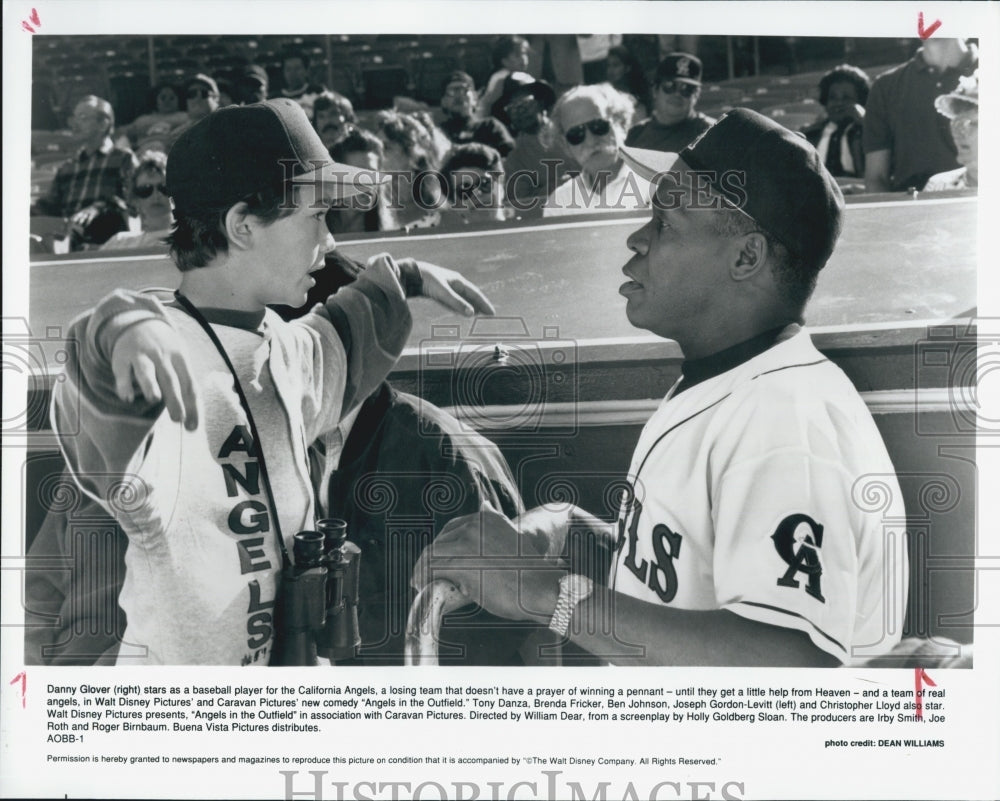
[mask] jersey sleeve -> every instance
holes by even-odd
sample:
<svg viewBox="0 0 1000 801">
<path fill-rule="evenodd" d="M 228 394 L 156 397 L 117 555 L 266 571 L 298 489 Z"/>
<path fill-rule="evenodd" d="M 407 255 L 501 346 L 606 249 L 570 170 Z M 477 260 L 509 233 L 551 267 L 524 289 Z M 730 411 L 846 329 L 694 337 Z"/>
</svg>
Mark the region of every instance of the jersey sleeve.
<svg viewBox="0 0 1000 801">
<path fill-rule="evenodd" d="M 714 555 L 715 592 L 719 606 L 747 618 L 805 632 L 817 647 L 846 662 L 853 632 L 861 569 L 855 541 L 856 522 L 851 515 L 851 484 L 840 467 L 799 450 L 780 450 L 727 470 L 712 500 L 716 539 Z"/>
<path fill-rule="evenodd" d="M 107 297 L 94 309 L 71 322 L 67 339 L 75 346 L 67 348 L 68 357 L 63 376 L 56 382 L 52 397 L 51 423 L 70 472 L 84 491 L 100 500 L 106 497 L 106 483 L 123 473 L 133 471 L 141 455 L 143 443 L 164 408 L 163 402 L 149 403 L 139 399 L 130 403 L 117 398 L 111 366 L 111 354 L 118 337 L 128 328 L 140 322 L 155 319 L 166 320 L 162 306 L 155 297 L 145 294 L 117 291 Z"/>
<path fill-rule="evenodd" d="M 339 345 L 328 354 L 315 354 L 320 363 L 312 373 L 313 395 L 319 402 L 306 415 L 307 425 L 312 420 L 312 429 L 308 433 L 308 441 L 333 428 L 345 413 L 360 403 L 378 387 L 394 366 L 409 336 L 412 321 L 398 267 L 388 253 L 373 257 L 355 282 L 343 288 L 303 319 L 301 323 L 326 335 L 331 322 L 339 340 Z M 331 392 L 336 395 L 335 404 L 331 405 Z"/>
<path fill-rule="evenodd" d="M 905 538 L 905 511 L 898 481 L 880 434 L 862 400 L 839 371 L 818 367 L 807 384 L 781 370 L 755 380 L 747 392 L 734 395 L 729 409 L 719 417 L 721 430 L 709 466 L 714 477 L 710 496 L 712 521 L 716 539 L 713 554 L 714 587 L 717 605 L 747 618 L 805 632 L 816 646 L 848 664 L 861 655 L 888 651 L 900 638 L 905 608 L 908 572 Z M 876 486 L 886 502 L 872 505 L 867 497 Z"/>
</svg>

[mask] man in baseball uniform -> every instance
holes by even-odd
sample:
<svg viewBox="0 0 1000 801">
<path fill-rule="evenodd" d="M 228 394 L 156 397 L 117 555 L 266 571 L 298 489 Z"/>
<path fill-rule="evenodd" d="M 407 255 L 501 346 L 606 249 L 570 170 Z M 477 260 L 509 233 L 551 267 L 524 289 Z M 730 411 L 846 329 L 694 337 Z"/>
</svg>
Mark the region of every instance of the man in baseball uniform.
<svg viewBox="0 0 1000 801">
<path fill-rule="evenodd" d="M 651 219 L 627 239 L 633 255 L 623 269 L 627 316 L 633 325 L 679 342 L 685 357 L 681 376 L 646 425 L 633 454 L 623 506 L 616 526 L 607 526 L 576 507 L 535 509 L 513 522 L 491 512 L 458 519 L 448 525 L 424 556 L 435 578 L 447 578 L 495 615 L 544 622 L 595 655 L 620 664 L 828 666 L 859 663 L 891 650 L 901 637 L 908 573 L 902 500 L 895 472 L 871 415 L 849 379 L 814 347 L 802 325 L 805 305 L 840 233 L 844 198 L 807 141 L 753 111 L 734 109 L 680 154 L 622 148 L 627 164 L 656 185 Z"/>
</svg>

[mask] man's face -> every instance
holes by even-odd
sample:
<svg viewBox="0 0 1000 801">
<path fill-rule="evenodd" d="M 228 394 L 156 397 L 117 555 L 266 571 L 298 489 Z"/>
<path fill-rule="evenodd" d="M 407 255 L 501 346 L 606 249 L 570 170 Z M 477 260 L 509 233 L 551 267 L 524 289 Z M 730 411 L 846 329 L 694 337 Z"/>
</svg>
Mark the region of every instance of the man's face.
<svg viewBox="0 0 1000 801">
<path fill-rule="evenodd" d="M 732 243 L 716 231 L 714 217 L 720 211 L 691 207 L 694 195 L 686 173 L 690 168 L 678 159 L 674 168 L 678 172 L 676 181 L 662 180 L 658 186 L 651 219 L 628 238 L 627 246 L 635 254 L 622 269 L 628 280 L 618 290 L 627 300 L 626 315 L 633 326 L 679 342 L 683 347 L 701 332 L 712 328 L 714 320 L 728 312 L 719 302 L 720 282 L 724 280 Z"/>
<path fill-rule="evenodd" d="M 251 269 L 242 276 L 255 309 L 270 304 L 282 304 L 297 307 L 305 303 L 308 291 L 316 283 L 311 274 L 324 266 L 324 255 L 335 247 L 334 239 L 326 224 L 326 213 L 334 202 L 334 188 L 305 183 L 295 187 L 292 195 L 297 206 L 293 213 L 268 225 L 258 225 L 253 228 Z"/>
<path fill-rule="evenodd" d="M 219 108 L 219 98 L 218 93 L 213 91 L 209 85 L 199 82 L 194 82 L 188 86 L 186 94 L 188 115 L 195 120 L 201 119 Z"/>
<path fill-rule="evenodd" d="M 76 140 L 85 143 L 100 142 L 110 129 L 110 121 L 98 109 L 93 103 L 81 102 L 74 109 L 73 115 L 69 119 L 70 126 Z"/>
<path fill-rule="evenodd" d="M 295 89 L 307 83 L 308 79 L 308 73 L 304 61 L 298 57 L 285 59 L 283 66 L 283 75 L 286 88 Z"/>
<path fill-rule="evenodd" d="M 610 119 L 609 115 L 588 97 L 579 97 L 568 101 L 561 109 L 560 125 L 567 148 L 572 158 L 587 172 L 593 175 L 602 170 L 613 170 L 618 162 L 618 149 L 624 143 L 625 133 L 621 127 Z M 605 133 L 595 133 L 592 128 L 601 126 L 603 120 Z"/>
<path fill-rule="evenodd" d="M 950 125 L 952 136 L 957 148 L 957 162 L 965 167 L 978 165 L 978 111 L 970 111 L 963 112 L 951 120 Z"/>
<path fill-rule="evenodd" d="M 343 113 L 333 106 L 314 110 L 314 127 L 320 134 L 325 146 L 330 147 L 346 135 L 349 130 L 347 119 Z"/>
<path fill-rule="evenodd" d="M 244 102 L 249 103 L 255 103 L 262 102 L 267 99 L 268 89 L 266 82 L 256 78 L 247 78 L 243 84 Z"/>
<path fill-rule="evenodd" d="M 441 101 L 441 108 L 445 113 L 461 117 L 467 117 L 472 115 L 477 100 L 475 90 L 466 83 L 454 82 L 447 85 Z"/>
<path fill-rule="evenodd" d="M 671 125 L 682 121 L 692 116 L 700 91 L 700 87 L 684 81 L 666 79 L 662 81 L 655 87 L 653 95 L 653 115 L 658 122 L 665 125 Z"/>
<path fill-rule="evenodd" d="M 505 111 L 510 121 L 514 132 L 531 134 L 538 133 L 546 121 L 547 115 L 542 105 L 532 94 L 523 93 L 514 97 L 505 107 Z"/>
</svg>

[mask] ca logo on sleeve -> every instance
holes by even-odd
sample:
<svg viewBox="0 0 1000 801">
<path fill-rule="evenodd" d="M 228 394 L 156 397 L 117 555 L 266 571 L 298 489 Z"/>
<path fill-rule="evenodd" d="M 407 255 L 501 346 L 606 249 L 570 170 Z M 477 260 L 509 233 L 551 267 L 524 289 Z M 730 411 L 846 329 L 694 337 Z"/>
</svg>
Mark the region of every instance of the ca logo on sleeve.
<svg viewBox="0 0 1000 801">
<path fill-rule="evenodd" d="M 785 573 L 777 579 L 777 585 L 786 587 L 797 588 L 801 585 L 795 575 L 802 572 L 806 581 L 806 592 L 821 602 L 826 603 L 821 591 L 822 567 L 820 557 L 824 527 L 806 514 L 792 514 L 783 519 L 771 537 L 778 553 L 788 567 Z"/>
</svg>

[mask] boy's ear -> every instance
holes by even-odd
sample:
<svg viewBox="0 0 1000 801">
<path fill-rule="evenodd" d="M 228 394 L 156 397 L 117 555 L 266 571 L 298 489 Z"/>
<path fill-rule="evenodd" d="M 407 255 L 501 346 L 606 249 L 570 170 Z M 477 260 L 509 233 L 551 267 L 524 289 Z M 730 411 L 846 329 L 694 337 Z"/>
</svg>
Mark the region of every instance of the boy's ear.
<svg viewBox="0 0 1000 801">
<path fill-rule="evenodd" d="M 230 208 L 226 214 L 224 221 L 225 234 L 231 245 L 241 249 L 249 249 L 252 232 L 252 222 L 248 204 L 241 201 Z"/>
</svg>

